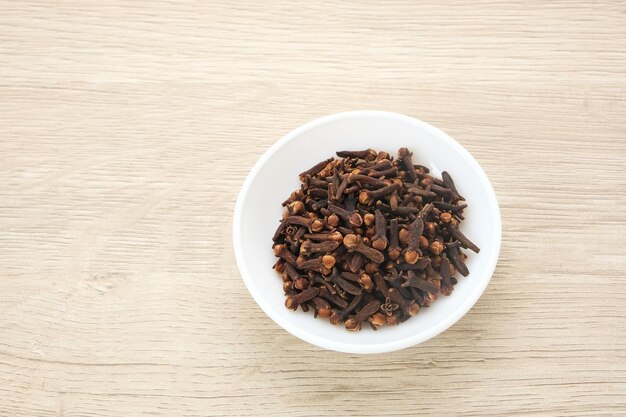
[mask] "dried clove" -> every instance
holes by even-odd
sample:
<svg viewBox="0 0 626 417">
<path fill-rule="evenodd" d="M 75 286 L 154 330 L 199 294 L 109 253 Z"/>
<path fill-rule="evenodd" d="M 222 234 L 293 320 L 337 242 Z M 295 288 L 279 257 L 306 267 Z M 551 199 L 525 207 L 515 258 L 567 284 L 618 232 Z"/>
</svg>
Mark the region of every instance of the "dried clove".
<svg viewBox="0 0 626 417">
<path fill-rule="evenodd" d="M 337 325 L 344 321 L 348 316 L 360 303 L 362 299 L 362 295 L 356 295 L 353 299 L 349 304 L 347 302 L 342 311 L 332 313 L 330 319 L 331 324 Z"/>
<path fill-rule="evenodd" d="M 395 261 L 399 258 L 401 254 L 401 250 L 399 245 L 398 234 L 398 219 L 395 218 L 390 221 L 389 230 L 389 239 L 388 256 L 391 260 Z"/>
<path fill-rule="evenodd" d="M 336 241 L 332 240 L 323 241 L 318 243 L 307 240 L 300 245 L 300 255 L 309 255 L 319 253 L 328 253 L 333 251 L 339 247 L 340 243 Z"/>
<path fill-rule="evenodd" d="M 294 254 L 290 252 L 287 248 L 285 244 L 276 244 L 274 247 L 274 255 L 283 259 L 288 263 L 294 265 L 298 264 L 297 263 L 297 259 Z"/>
<path fill-rule="evenodd" d="M 376 234 L 372 237 L 372 247 L 380 251 L 384 251 L 388 245 L 388 241 L 386 235 L 386 231 L 387 227 L 385 218 L 379 210 L 375 210 L 375 230 Z"/>
<path fill-rule="evenodd" d="M 453 237 L 460 243 L 462 247 L 467 248 L 477 253 L 481 250 L 472 242 L 457 229 L 453 227 L 449 227 L 448 230 L 452 237 Z"/>
<path fill-rule="evenodd" d="M 317 218 L 309 218 L 301 216 L 294 215 L 288 217 L 283 220 L 288 225 L 298 225 L 307 227 L 310 231 L 315 232 L 319 232 L 324 229 L 324 224 L 322 220 Z"/>
<path fill-rule="evenodd" d="M 401 294 L 397 288 L 390 288 L 387 293 L 389 301 L 393 304 L 398 305 L 401 310 L 405 316 L 411 316 L 410 311 L 410 305 L 409 300 L 405 299 Z"/>
<path fill-rule="evenodd" d="M 417 179 L 417 175 L 412 160 L 412 153 L 406 148 L 400 148 L 398 152 L 398 157 L 403 163 L 406 170 L 405 172 L 406 178 L 409 182 L 413 182 Z"/>
<path fill-rule="evenodd" d="M 345 326 L 347 330 L 353 331 L 357 331 L 361 329 L 361 323 L 367 319 L 378 311 L 381 305 L 379 301 L 375 300 L 370 302 L 363 307 L 355 316 L 345 321 Z"/>
<path fill-rule="evenodd" d="M 465 198 L 460 195 L 457 190 L 451 176 L 450 175 L 447 171 L 443 171 L 442 174 L 442 178 L 443 182 L 448 189 L 450 189 L 450 193 L 451 199 L 454 203 L 455 202 L 459 200 L 465 200 Z"/>
<path fill-rule="evenodd" d="M 435 293 L 439 292 L 437 288 L 433 283 L 419 277 L 411 270 L 407 271 L 406 281 L 401 285 L 404 287 L 414 287 L 427 292 Z"/>
<path fill-rule="evenodd" d="M 377 155 L 376 151 L 372 149 L 368 149 L 361 151 L 340 151 L 336 152 L 337 156 L 343 158 L 358 158 L 368 160 L 370 161 L 375 159 Z"/>
<path fill-rule="evenodd" d="M 364 175 L 358 174 L 349 174 L 349 181 L 352 183 L 357 182 L 360 184 L 364 184 L 371 185 L 377 188 L 381 188 L 386 186 L 386 183 L 382 180 Z"/>
<path fill-rule="evenodd" d="M 313 241 L 330 241 L 343 242 L 343 236 L 338 230 L 333 232 L 322 233 L 308 234 L 304 234 L 302 237 L 305 239 Z"/>
<path fill-rule="evenodd" d="M 362 240 L 358 235 L 353 234 L 349 234 L 344 237 L 343 242 L 346 248 L 352 251 L 355 251 L 360 253 L 369 259 L 376 263 L 382 263 L 384 260 L 384 255 L 379 251 L 364 244 Z"/>
<path fill-rule="evenodd" d="M 280 223 L 272 239 L 275 243 L 276 242 L 280 239 L 280 237 L 284 232 L 287 226 L 285 219 L 283 219 Z"/>
<path fill-rule="evenodd" d="M 330 304 L 324 299 L 320 297 L 314 297 L 311 301 L 315 309 L 314 317 L 328 318 L 332 315 L 332 310 Z"/>
<path fill-rule="evenodd" d="M 361 204 L 368 205 L 377 200 L 392 193 L 398 189 L 398 184 L 392 184 L 372 191 L 368 190 L 362 191 L 359 195 L 359 201 Z"/>
<path fill-rule="evenodd" d="M 295 310 L 300 305 L 316 297 L 319 293 L 319 289 L 314 287 L 310 287 L 297 294 L 292 296 L 288 296 L 285 302 L 285 306 L 289 309 Z"/>
<path fill-rule="evenodd" d="M 413 270 L 423 270 L 432 262 L 430 258 L 426 257 L 421 257 L 416 263 L 412 264 L 407 263 L 403 264 L 396 265 L 396 269 L 400 271 Z"/>
<path fill-rule="evenodd" d="M 469 275 L 469 271 L 467 267 L 463 262 L 460 257 L 458 249 L 458 245 L 449 245 L 447 249 L 447 255 L 454 265 L 457 271 L 458 271 L 464 276 Z"/>
<path fill-rule="evenodd" d="M 440 266 L 440 274 L 442 278 L 441 291 L 444 295 L 449 296 L 453 290 L 453 286 L 451 282 L 450 275 L 450 262 L 445 254 L 442 254 L 442 260 Z"/>
<path fill-rule="evenodd" d="M 336 262 L 335 258 L 331 255 L 323 255 L 323 256 L 316 258 L 304 260 L 306 259 L 297 258 L 296 264 L 299 268 L 305 270 L 310 270 L 319 271 L 330 270 L 334 266 Z"/>
<path fill-rule="evenodd" d="M 336 294 L 336 292 L 334 293 L 329 292 L 327 288 L 323 286 L 320 290 L 319 296 L 323 298 L 336 306 L 340 308 L 346 308 L 348 305 L 348 301 L 347 301 Z"/>
<path fill-rule="evenodd" d="M 329 163 L 335 159 L 332 157 L 324 161 L 322 161 L 316 164 L 312 167 L 306 171 L 302 172 L 299 176 L 301 178 L 309 176 L 313 176 L 321 172 L 328 164 Z"/>
<path fill-rule="evenodd" d="M 469 273 L 462 248 L 479 253 L 479 248 L 459 230 L 467 206 L 447 171 L 442 173 L 442 179 L 434 177 L 426 166 L 414 164 L 412 152 L 401 147 L 396 160 L 386 152 L 377 152 L 372 149 L 338 151 L 339 159 L 331 158 L 322 161 L 300 174 L 302 185 L 283 202 L 284 213 L 272 238 L 274 253 L 279 259 L 273 267 L 282 277 L 286 308 L 313 312 L 313 316 L 328 319 L 335 325 L 345 322 L 347 330 L 359 330 L 365 322 L 374 329 L 398 324 L 413 316 L 436 300 L 438 292 L 450 296 L 457 281 L 453 274 L 457 272 L 466 277 Z"/>
<path fill-rule="evenodd" d="M 350 294 L 354 295 L 358 295 L 362 293 L 362 289 L 342 277 L 339 273 L 335 267 L 331 274 L 327 279 L 334 284 L 339 287 L 344 291 Z"/>
<path fill-rule="evenodd" d="M 424 228 L 424 223 L 421 217 L 418 216 L 411 224 L 409 228 L 408 235 L 408 244 L 403 256 L 406 263 L 410 264 L 414 264 L 418 261 L 421 254 L 421 250 L 419 248 L 419 240 L 423 232 Z"/>
<path fill-rule="evenodd" d="M 467 204 L 465 204 L 457 205 L 441 201 L 433 201 L 433 205 L 438 208 L 444 210 L 449 211 L 453 213 L 461 213 L 467 206 Z"/>
<path fill-rule="evenodd" d="M 355 273 L 361 270 L 362 267 L 365 262 L 365 257 L 361 254 L 357 252 L 353 253 L 349 253 L 348 256 L 348 267 L 351 272 Z"/>
<path fill-rule="evenodd" d="M 354 227 L 360 227 L 363 222 L 361 215 L 355 212 L 347 210 L 341 207 L 337 206 L 333 204 L 329 204 L 328 209 L 333 213 L 337 215 L 351 226 Z"/>
</svg>

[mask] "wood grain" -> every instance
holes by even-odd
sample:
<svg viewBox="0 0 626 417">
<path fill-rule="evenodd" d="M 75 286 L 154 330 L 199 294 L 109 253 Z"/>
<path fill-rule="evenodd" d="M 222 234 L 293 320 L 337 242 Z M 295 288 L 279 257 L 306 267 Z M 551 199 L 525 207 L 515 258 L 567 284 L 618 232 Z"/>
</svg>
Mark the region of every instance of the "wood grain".
<svg viewBox="0 0 626 417">
<path fill-rule="evenodd" d="M 410 1 L 382 2 L 186 2 L 2 1 L 0 7 L 0 416 L 389 416 L 406 415 L 505 416 L 626 416 L 626 89 L 626 3 L 613 1 L 445 2 L 437 6 Z M 231 217 L 238 188 L 254 162 L 280 136 L 311 118 L 339 111 L 365 108 L 385 109 L 413 115 L 434 124 L 458 139 L 481 163 L 496 189 L 502 209 L 503 241 L 498 268 L 483 298 L 457 325 L 425 344 L 393 354 L 362 357 L 323 351 L 290 336 L 261 313 L 241 282 L 231 247 Z"/>
</svg>

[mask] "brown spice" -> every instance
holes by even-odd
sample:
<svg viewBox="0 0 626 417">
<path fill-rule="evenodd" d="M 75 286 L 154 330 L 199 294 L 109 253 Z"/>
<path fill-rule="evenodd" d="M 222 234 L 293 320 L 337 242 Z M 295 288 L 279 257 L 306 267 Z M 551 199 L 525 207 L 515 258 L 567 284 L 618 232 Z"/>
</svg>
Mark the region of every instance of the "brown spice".
<svg viewBox="0 0 626 417">
<path fill-rule="evenodd" d="M 346 321 L 345 324 L 346 329 L 353 331 L 357 331 L 361 329 L 361 323 L 377 312 L 380 306 L 380 302 L 376 300 L 370 302 L 363 307 L 356 315 Z"/>
<path fill-rule="evenodd" d="M 415 315 L 437 299 L 437 294 L 450 295 L 458 279 L 451 275 L 457 272 L 464 276 L 469 274 L 462 248 L 478 253 L 479 248 L 458 229 L 466 205 L 448 172 L 442 172 L 442 179 L 434 177 L 425 166 L 414 164 L 413 155 L 407 148 L 401 148 L 396 160 L 385 152 L 377 152 L 371 149 L 337 152 L 340 159 L 328 158 L 299 175 L 303 186 L 283 202 L 284 213 L 273 238 L 275 254 L 279 259 L 273 267 L 281 276 L 286 297 L 285 306 L 290 309 L 313 310 L 314 317 L 327 318 L 335 326 L 343 322 L 348 330 L 359 330 L 366 321 L 374 330 L 385 325 L 396 325 Z"/>
</svg>

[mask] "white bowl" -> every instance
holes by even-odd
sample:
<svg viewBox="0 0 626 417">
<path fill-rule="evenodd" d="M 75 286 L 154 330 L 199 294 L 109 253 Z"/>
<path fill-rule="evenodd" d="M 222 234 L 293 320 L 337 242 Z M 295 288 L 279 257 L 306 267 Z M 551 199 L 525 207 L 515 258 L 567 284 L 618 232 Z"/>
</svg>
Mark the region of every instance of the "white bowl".
<svg viewBox="0 0 626 417">
<path fill-rule="evenodd" d="M 337 351 L 362 354 L 387 352 L 402 349 L 426 341 L 447 329 L 469 311 L 486 288 L 495 268 L 500 251 L 501 231 L 500 211 L 494 191 L 486 175 L 475 159 L 456 141 L 435 127 L 414 118 L 399 114 L 379 111 L 356 111 L 335 114 L 317 119 L 293 130 L 273 145 L 258 161 L 244 182 L 235 207 L 233 226 L 233 241 L 238 266 L 248 290 L 264 312 L 280 326 L 295 336 L 317 346 Z M 276 261 L 272 249 L 272 238 L 283 210 L 281 204 L 292 192 L 300 187 L 298 174 L 340 150 L 359 150 L 369 148 L 386 151 L 395 156 L 399 147 L 408 147 L 413 153 L 413 162 L 428 166 L 437 177 L 444 169 L 451 174 L 459 191 L 467 200 L 468 207 L 464 212 L 466 219 L 461 225 L 462 232 L 481 248 L 479 255 L 467 250 L 469 274 L 466 278 L 456 274 L 459 281 L 450 297 L 440 296 L 430 307 L 421 309 L 418 315 L 397 326 L 383 327 L 376 331 L 366 328 L 359 332 L 349 332 L 342 326 L 333 326 L 326 320 L 312 318 L 314 314 L 288 310 L 284 305 L 285 298 L 280 277 L 271 267 Z"/>
</svg>

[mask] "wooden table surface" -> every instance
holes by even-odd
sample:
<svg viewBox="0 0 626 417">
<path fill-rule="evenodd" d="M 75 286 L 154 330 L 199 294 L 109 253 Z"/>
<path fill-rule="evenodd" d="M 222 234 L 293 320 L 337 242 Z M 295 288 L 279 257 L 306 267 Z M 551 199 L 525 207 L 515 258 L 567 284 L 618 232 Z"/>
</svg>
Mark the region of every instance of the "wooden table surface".
<svg viewBox="0 0 626 417">
<path fill-rule="evenodd" d="M 411 1 L 385 2 L 181 2 L 5 1 L 0 2 L 0 416 L 352 416 L 447 415 L 626 416 L 626 3 L 613 1 L 448 2 L 437 6 Z M 371 108 L 407 113 L 436 125 L 461 142 L 480 162 L 494 185 L 502 209 L 503 237 L 500 261 L 489 287 L 473 309 L 448 331 L 421 345 L 395 353 L 363 357 L 324 351 L 290 336 L 261 312 L 244 287 L 235 263 L 231 240 L 232 214 L 237 192 L 251 166 L 270 145 L 291 129 L 318 116 L 346 110 Z"/>
</svg>

